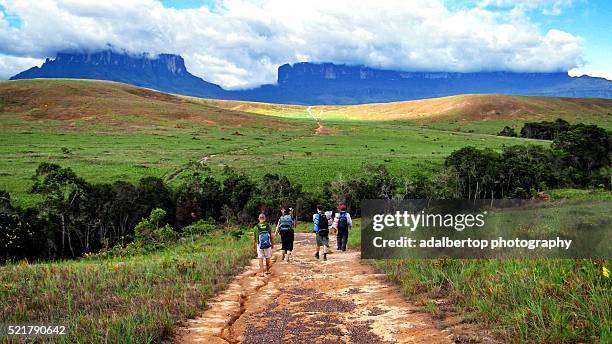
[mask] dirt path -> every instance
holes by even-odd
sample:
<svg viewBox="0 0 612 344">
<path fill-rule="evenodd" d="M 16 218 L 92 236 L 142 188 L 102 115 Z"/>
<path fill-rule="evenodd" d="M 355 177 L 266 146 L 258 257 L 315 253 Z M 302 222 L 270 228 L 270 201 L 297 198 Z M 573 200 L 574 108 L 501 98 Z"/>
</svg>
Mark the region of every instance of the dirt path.
<svg viewBox="0 0 612 344">
<path fill-rule="evenodd" d="M 311 117 L 312 119 L 316 121 L 318 127 L 315 130 L 315 134 L 325 134 L 329 132 L 325 126 L 324 127 L 320 119 L 313 114 L 312 110 L 312 106 L 308 106 L 306 110 Z"/>
<path fill-rule="evenodd" d="M 316 260 L 313 256 L 314 238 L 312 234 L 297 233 L 294 256 L 292 263 L 281 261 L 279 252 L 274 252 L 272 274 L 266 277 L 254 276 L 257 269 L 257 261 L 253 260 L 250 266 L 230 284 L 227 290 L 210 302 L 209 307 L 201 316 L 186 323 L 184 328 L 179 331 L 174 343 L 398 343 L 452 343 L 452 334 L 435 327 L 436 322 L 427 314 L 421 313 L 417 307 L 405 301 L 397 287 L 387 282 L 385 276 L 376 273 L 374 269 L 359 262 L 359 251 L 333 252 L 327 261 Z M 335 243 L 333 239 L 330 244 L 333 248 Z"/>
</svg>

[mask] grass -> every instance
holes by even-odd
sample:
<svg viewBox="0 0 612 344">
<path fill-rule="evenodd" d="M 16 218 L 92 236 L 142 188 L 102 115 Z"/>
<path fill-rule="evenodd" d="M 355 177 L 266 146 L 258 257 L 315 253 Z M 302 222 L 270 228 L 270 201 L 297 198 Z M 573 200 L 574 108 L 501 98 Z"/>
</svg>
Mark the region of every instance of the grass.
<svg viewBox="0 0 612 344">
<path fill-rule="evenodd" d="M 399 175 L 427 174 L 437 169 L 450 152 L 468 145 L 498 149 L 505 145 L 526 143 L 548 145 L 547 142 L 429 128 L 406 121 L 364 121 L 325 119 L 326 135 L 315 134 L 316 123 L 307 113 L 304 107 L 235 102 L 225 108 L 213 107 L 209 101 L 173 96 L 116 83 L 75 80 L 25 80 L 16 82 L 0 82 L 0 99 L 5 103 L 0 116 L 0 188 L 10 192 L 16 204 L 26 206 L 36 204 L 40 199 L 28 192 L 33 182 L 29 179 L 40 162 L 54 162 L 70 168 L 90 182 L 136 181 L 145 176 L 154 176 L 171 180 L 188 163 L 194 161 L 206 164 L 219 174 L 227 165 L 256 177 L 269 173 L 285 174 L 293 182 L 302 184 L 306 190 L 318 190 L 326 181 L 360 172 L 364 164 L 385 164 L 392 173 Z"/>
<path fill-rule="evenodd" d="M 466 318 L 475 320 L 492 329 L 501 337 L 512 342 L 569 343 L 581 342 L 608 343 L 612 338 L 611 325 L 610 280 L 601 274 L 602 263 L 589 260 L 540 260 L 502 259 L 478 260 L 440 259 L 432 260 L 402 259 L 398 260 L 378 260 L 368 262 L 385 273 L 398 284 L 408 298 L 423 305 L 432 299 L 444 298 L 450 301 L 456 310 L 463 312 Z"/>
<path fill-rule="evenodd" d="M 602 266 L 610 267 L 606 261 L 558 259 L 542 260 L 510 259 L 483 259 L 479 260 L 441 258 L 437 259 L 397 259 L 364 261 L 388 275 L 391 280 L 398 284 L 406 297 L 426 311 L 442 318 L 447 311 L 460 311 L 464 319 L 477 322 L 490 329 L 506 342 L 527 343 L 574 343 L 578 342 L 609 343 L 612 338 L 612 303 L 610 297 L 612 281 L 602 274 Z M 361 235 L 359 219 L 354 219 L 355 229 L 349 234 L 349 247 L 359 250 Z M 444 307 L 436 305 L 431 301 L 443 299 L 451 303 Z"/>
<path fill-rule="evenodd" d="M 54 162 L 70 168 L 90 182 L 135 181 L 144 176 L 155 176 L 171 180 L 190 160 L 204 163 L 218 173 L 227 165 L 254 176 L 278 172 L 312 191 L 326 181 L 358 172 L 363 164 L 385 164 L 394 175 L 431 174 L 453 150 L 469 145 L 495 149 L 514 144 L 551 144 L 547 142 L 493 136 L 505 125 L 517 127 L 527 120 L 550 120 L 558 117 L 612 128 L 611 104 L 608 100 L 491 96 L 459 96 L 428 101 L 343 107 L 315 107 L 312 112 L 323 120 L 327 135 L 315 135 L 316 125 L 303 107 L 241 102 L 217 102 L 167 95 L 115 83 L 72 80 L 35 80 L 0 83 L 0 188 L 9 191 L 18 205 L 32 205 L 40 200 L 28 193 L 35 168 L 42 162 Z M 229 277 L 250 255 L 250 236 L 237 241 L 219 233 L 141 255 L 34 264 L 16 263 L 0 267 L 0 318 L 6 322 L 54 322 L 67 324 L 71 334 L 65 342 L 150 342 L 166 336 L 176 322 L 196 314 Z M 429 302 L 443 297 L 468 318 L 483 323 L 511 342 L 611 342 L 610 280 L 602 276 L 601 265 L 608 262 L 584 260 L 476 260 L 439 259 L 369 261 L 396 281 L 408 297 L 440 317 L 446 310 Z M 562 189 L 550 191 L 551 198 L 593 199 L 610 200 L 610 191 Z M 360 248 L 360 223 L 357 219 L 348 239 L 350 248 Z M 311 223 L 301 223 L 297 231 L 311 232 Z"/>
<path fill-rule="evenodd" d="M 57 342 L 74 343 L 98 343 L 107 342 L 140 343 L 159 342 L 168 336 L 177 322 L 195 316 L 204 309 L 206 303 L 252 255 L 249 235 L 238 240 L 227 234 L 216 233 L 208 237 L 191 238 L 163 249 L 146 254 L 112 257 L 95 257 L 77 260 L 30 264 L 23 262 L 0 266 L 0 318 L 6 323 L 53 323 L 67 326 L 68 335 L 58 338 Z"/>
</svg>

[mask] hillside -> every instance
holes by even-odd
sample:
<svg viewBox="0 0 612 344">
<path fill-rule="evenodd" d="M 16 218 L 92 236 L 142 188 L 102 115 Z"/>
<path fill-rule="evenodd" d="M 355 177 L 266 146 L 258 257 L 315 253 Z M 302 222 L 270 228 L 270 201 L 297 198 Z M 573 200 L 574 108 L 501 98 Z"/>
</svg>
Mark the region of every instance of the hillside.
<svg viewBox="0 0 612 344">
<path fill-rule="evenodd" d="M 290 126 L 283 121 L 247 113 L 210 106 L 180 97 L 147 89 L 114 82 L 104 81 L 57 79 L 37 79 L 0 82 L 0 114 L 18 114 L 21 119 L 28 121 L 60 121 L 69 127 L 92 126 L 107 130 L 117 129 L 134 130 L 150 128 L 157 126 L 171 127 L 186 124 L 207 127 L 265 127 L 285 128 Z M 7 125 L 5 120 L 2 125 Z"/>
<path fill-rule="evenodd" d="M 323 120 L 393 121 L 398 120 L 408 120 L 424 123 L 453 120 L 463 120 L 469 122 L 487 120 L 518 120 L 522 121 L 552 119 L 562 117 L 572 121 L 597 118 L 610 121 L 612 110 L 612 99 L 586 98 L 536 97 L 499 95 L 462 95 L 447 97 L 400 102 L 339 106 L 313 106 L 311 111 Z M 236 110 L 262 114 L 293 117 L 298 113 L 307 115 L 305 106 L 270 104 L 265 103 L 218 100 L 204 100 L 207 104 L 231 110 Z"/>
</svg>

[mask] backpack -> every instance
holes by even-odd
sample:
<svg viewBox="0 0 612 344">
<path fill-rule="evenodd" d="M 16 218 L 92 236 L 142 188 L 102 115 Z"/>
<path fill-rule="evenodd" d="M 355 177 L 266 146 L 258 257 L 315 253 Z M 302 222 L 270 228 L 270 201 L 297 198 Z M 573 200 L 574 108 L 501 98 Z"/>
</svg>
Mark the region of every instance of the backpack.
<svg viewBox="0 0 612 344">
<path fill-rule="evenodd" d="M 293 224 L 293 220 L 291 216 L 292 215 L 282 215 L 279 221 L 280 228 L 280 232 L 285 232 L 291 230 Z"/>
<path fill-rule="evenodd" d="M 342 211 L 339 213 L 338 224 L 338 230 L 344 230 L 348 229 L 348 220 L 346 211 Z"/>
<path fill-rule="evenodd" d="M 271 243 L 271 237 L 269 229 L 269 225 L 265 224 L 265 229 L 262 229 L 261 225 L 258 225 L 259 231 L 260 229 L 259 236 L 259 248 L 262 249 L 270 248 L 272 246 Z"/>
<path fill-rule="evenodd" d="M 329 227 L 328 220 L 325 214 L 323 213 L 318 213 L 316 217 L 315 216 L 314 227 L 314 232 L 319 234 L 321 236 L 327 236 L 329 233 Z"/>
</svg>

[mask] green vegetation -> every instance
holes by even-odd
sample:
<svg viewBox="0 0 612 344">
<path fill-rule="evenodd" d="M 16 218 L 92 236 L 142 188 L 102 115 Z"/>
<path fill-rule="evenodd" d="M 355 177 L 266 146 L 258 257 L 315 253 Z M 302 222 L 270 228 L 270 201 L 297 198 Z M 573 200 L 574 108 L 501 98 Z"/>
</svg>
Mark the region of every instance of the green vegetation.
<svg viewBox="0 0 612 344">
<path fill-rule="evenodd" d="M 612 310 L 609 295 L 612 282 L 601 273 L 605 262 L 586 260 L 524 260 L 516 259 L 466 260 L 441 258 L 433 260 L 407 259 L 370 261 L 370 263 L 387 274 L 400 285 L 406 297 L 423 305 L 432 299 L 443 299 L 451 303 L 441 311 L 458 310 L 464 312 L 464 317 L 482 323 L 503 337 L 516 342 L 539 342 L 556 343 L 595 342 L 608 343 L 612 337 L 611 326 Z"/>
<path fill-rule="evenodd" d="M 32 323 L 41 322 L 67 325 L 68 335 L 54 341 L 69 343 L 101 343 L 105 342 L 138 343 L 159 342 L 170 334 L 176 322 L 194 317 L 204 309 L 206 303 L 252 255 L 249 238 L 237 239 L 228 233 L 227 229 L 218 229 L 204 237 L 189 237 L 182 239 L 179 243 L 167 244 L 150 252 L 147 246 L 131 245 L 127 248 L 110 250 L 91 257 L 77 260 L 30 264 L 25 261 L 0 267 L 0 319 L 8 323 Z"/>
<path fill-rule="evenodd" d="M 192 164 L 206 164 L 219 176 L 227 165 L 258 178 L 268 173 L 276 173 L 288 176 L 292 182 L 302 184 L 308 191 L 320 190 L 325 182 L 359 172 L 364 164 L 383 164 L 394 173 L 405 175 L 430 173 L 442 165 L 444 158 L 453 151 L 468 145 L 499 150 L 502 146 L 526 142 L 546 146 L 546 142 L 425 128 L 410 122 L 324 120 L 325 134 L 315 134 L 316 124 L 303 107 L 248 103 L 249 107 L 221 109 L 193 100 L 171 96 L 114 83 L 66 80 L 25 80 L 17 82 L 0 83 L 0 99 L 6 99 L 7 105 L 0 114 L 0 190 L 9 191 L 16 205 L 28 206 L 40 202 L 41 197 L 28 193 L 32 183 L 30 177 L 40 162 L 56 163 L 71 168 L 90 183 L 98 183 L 119 180 L 134 182 L 145 176 L 157 177 L 172 182 L 176 181 L 177 172 Z M 253 104 L 263 107 L 265 116 L 244 112 L 252 110 Z M 303 116 L 293 115 L 277 118 L 285 113 L 301 112 Z M 102 100 L 98 95 L 108 95 Z"/>
<path fill-rule="evenodd" d="M 612 280 L 603 274 L 603 267 L 611 268 L 606 261 L 557 259 L 547 260 L 497 259 L 476 260 L 440 258 L 436 259 L 409 259 L 367 260 L 367 262 L 386 274 L 399 285 L 407 298 L 439 317 L 455 312 L 461 312 L 464 319 L 484 324 L 502 338 L 514 342 L 568 343 L 581 342 L 608 343 L 612 338 L 611 324 L 612 310 L 609 294 L 612 287 Z M 360 221 L 356 218 L 354 230 L 349 234 L 349 247 L 356 249 L 360 247 Z M 432 300 L 444 301 L 432 308 Z"/>
<path fill-rule="evenodd" d="M 352 212 L 358 211 L 360 199 L 385 197 L 414 198 L 534 197 L 543 189 L 550 198 L 609 199 L 610 168 L 605 156 L 605 131 L 584 125 L 556 136 L 551 150 L 551 141 L 495 136 L 505 125 L 507 134 L 519 129 L 525 121 L 561 119 L 612 128 L 610 100 L 493 96 L 462 96 L 412 102 L 340 107 L 312 107 L 313 114 L 322 119 L 323 131 L 303 107 L 241 102 L 209 101 L 168 95 L 114 83 L 70 80 L 0 82 L 0 191 L 0 225 L 11 230 L 0 233 L 0 258 L 14 261 L 0 268 L 0 318 L 10 322 L 38 321 L 68 323 L 71 335 L 66 342 L 151 342 L 166 337 L 175 321 L 196 315 L 205 302 L 250 255 L 249 238 L 239 230 L 218 230 L 219 223 L 249 223 L 260 210 L 271 214 L 284 204 L 294 204 L 302 220 L 309 219 L 316 203 L 329 207 L 345 200 Z M 446 312 L 445 306 L 434 306 L 429 300 L 443 297 L 470 319 L 483 323 L 516 342 L 610 342 L 610 280 L 601 272 L 607 261 L 569 260 L 470 260 L 442 259 L 370 261 L 398 282 L 408 297 L 440 316 Z M 98 251 L 102 253 L 84 259 L 33 264 L 13 262 L 23 257 L 44 259 L 80 256 Z M 360 225 L 358 220 L 349 237 L 349 247 L 359 247 Z M 311 232 L 311 224 L 302 222 L 298 230 Z M 568 187 L 597 187 L 586 191 Z"/>
</svg>

